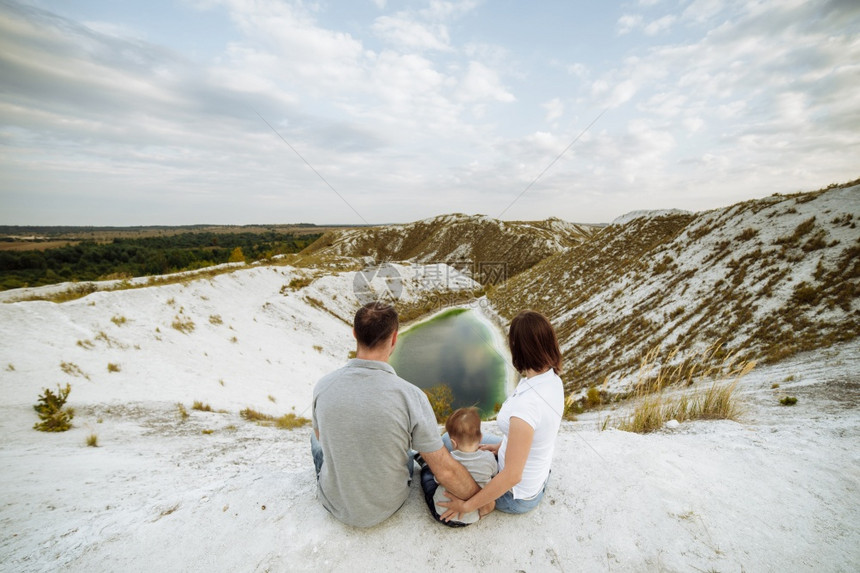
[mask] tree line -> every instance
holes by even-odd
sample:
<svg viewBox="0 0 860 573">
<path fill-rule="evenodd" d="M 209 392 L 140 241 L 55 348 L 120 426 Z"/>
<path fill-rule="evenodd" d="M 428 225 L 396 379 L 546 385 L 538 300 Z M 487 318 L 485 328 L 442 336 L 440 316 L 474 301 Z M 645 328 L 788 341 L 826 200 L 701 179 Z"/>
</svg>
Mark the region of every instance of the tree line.
<svg viewBox="0 0 860 573">
<path fill-rule="evenodd" d="M 171 236 L 144 238 L 116 238 L 107 243 L 84 241 L 78 244 L 44 250 L 12 251 L 0 251 L 0 290 L 30 286 L 39 286 L 68 281 L 85 281 L 119 277 L 149 276 L 202 268 L 227 262 L 238 255 L 248 261 L 270 258 L 275 255 L 299 252 L 318 238 L 321 234 L 298 235 L 268 231 L 261 233 L 246 233 L 226 234 L 207 232 L 178 234 Z"/>
</svg>

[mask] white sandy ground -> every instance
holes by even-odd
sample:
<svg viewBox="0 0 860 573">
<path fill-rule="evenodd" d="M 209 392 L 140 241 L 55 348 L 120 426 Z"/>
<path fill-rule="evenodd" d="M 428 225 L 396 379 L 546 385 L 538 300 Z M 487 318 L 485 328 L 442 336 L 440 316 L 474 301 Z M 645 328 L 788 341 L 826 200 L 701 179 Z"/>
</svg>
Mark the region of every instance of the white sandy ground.
<svg viewBox="0 0 860 573">
<path fill-rule="evenodd" d="M 343 363 L 353 343 L 346 323 L 302 298 L 311 295 L 339 316 L 352 313 L 349 276 L 324 277 L 298 292 L 279 293 L 296 271 L 288 267 L 260 267 L 183 285 L 100 293 L 62 305 L 39 302 L 0 305 L 0 571 L 375 571 L 380 570 L 611 571 L 858 571 L 860 560 L 860 341 L 801 356 L 774 366 L 758 368 L 740 382 L 740 394 L 747 411 L 739 421 L 693 422 L 649 435 L 598 430 L 601 412 L 562 424 L 548 494 L 538 510 L 523 516 L 494 515 L 466 529 L 448 529 L 430 520 L 416 479 L 404 508 L 382 524 L 364 531 L 333 520 L 315 499 L 315 481 L 308 447 L 309 427 L 289 432 L 242 421 L 237 411 L 247 405 L 276 415 L 294 410 L 307 415 L 311 388 L 319 376 Z M 34 431 L 33 405 L 42 388 L 71 381 L 70 405 L 77 410 L 73 430 L 55 435 Z M 196 329 L 187 335 L 170 327 L 177 314 L 193 319 Z M 90 379 L 64 374 L 58 366 L 63 361 L 76 364 Z M 200 400 L 225 413 L 191 411 L 193 400 Z M 777 399 L 786 393 L 799 397 L 796 407 L 780 406 Z M 191 415 L 181 422 L 174 403 L 182 401 Z M 89 434 L 98 434 L 98 448 L 84 446 Z M 121 372 L 108 373 L 107 362 L 120 364 Z M 76 340 L 92 340 L 93 348 L 78 347 Z M 113 316 L 125 316 L 126 324 L 111 323 Z M 209 323 L 212 314 L 221 315 L 222 324 Z"/>
</svg>

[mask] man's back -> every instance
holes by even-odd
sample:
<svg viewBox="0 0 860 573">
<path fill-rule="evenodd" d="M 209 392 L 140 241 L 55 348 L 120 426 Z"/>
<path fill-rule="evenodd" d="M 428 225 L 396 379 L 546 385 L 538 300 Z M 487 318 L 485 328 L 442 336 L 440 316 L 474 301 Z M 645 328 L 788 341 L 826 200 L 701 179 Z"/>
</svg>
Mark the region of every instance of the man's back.
<svg viewBox="0 0 860 573">
<path fill-rule="evenodd" d="M 409 492 L 408 450 L 435 451 L 442 447 L 434 415 L 428 401 L 421 390 L 396 376 L 393 368 L 383 361 L 353 359 L 344 367 L 322 378 L 314 388 L 313 423 L 323 450 L 324 460 L 319 477 L 319 492 L 322 503 L 335 517 L 347 524 L 363 527 L 375 525 L 390 516 L 405 502 Z"/>
</svg>

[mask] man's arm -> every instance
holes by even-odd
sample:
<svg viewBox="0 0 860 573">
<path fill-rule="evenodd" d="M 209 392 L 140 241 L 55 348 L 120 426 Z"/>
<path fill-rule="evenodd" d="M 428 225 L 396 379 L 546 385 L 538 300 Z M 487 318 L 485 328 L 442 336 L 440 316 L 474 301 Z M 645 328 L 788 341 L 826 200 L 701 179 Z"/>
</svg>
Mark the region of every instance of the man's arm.
<svg viewBox="0 0 860 573">
<path fill-rule="evenodd" d="M 481 490 L 466 468 L 451 456 L 445 446 L 434 452 L 421 452 L 422 457 L 430 468 L 436 478 L 437 482 L 460 499 L 469 499 Z"/>
</svg>

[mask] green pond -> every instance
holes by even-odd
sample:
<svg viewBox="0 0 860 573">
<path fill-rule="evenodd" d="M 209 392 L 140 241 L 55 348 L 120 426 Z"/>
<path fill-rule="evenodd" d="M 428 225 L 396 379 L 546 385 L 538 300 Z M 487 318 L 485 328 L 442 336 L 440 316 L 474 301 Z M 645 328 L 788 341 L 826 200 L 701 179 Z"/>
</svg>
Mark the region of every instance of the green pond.
<svg viewBox="0 0 860 573">
<path fill-rule="evenodd" d="M 484 417 L 493 416 L 496 406 L 505 400 L 508 369 L 504 351 L 498 347 L 499 334 L 492 331 L 492 327 L 468 309 L 452 309 L 414 326 L 400 334 L 390 362 L 400 377 L 424 389 L 443 384 L 451 387 L 454 398 L 452 408 L 476 406 Z"/>
</svg>

